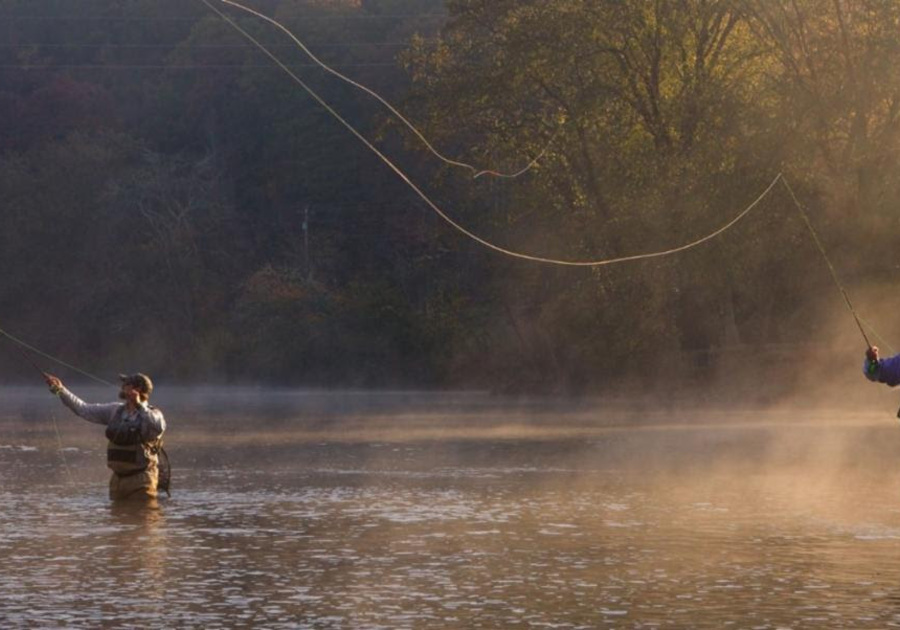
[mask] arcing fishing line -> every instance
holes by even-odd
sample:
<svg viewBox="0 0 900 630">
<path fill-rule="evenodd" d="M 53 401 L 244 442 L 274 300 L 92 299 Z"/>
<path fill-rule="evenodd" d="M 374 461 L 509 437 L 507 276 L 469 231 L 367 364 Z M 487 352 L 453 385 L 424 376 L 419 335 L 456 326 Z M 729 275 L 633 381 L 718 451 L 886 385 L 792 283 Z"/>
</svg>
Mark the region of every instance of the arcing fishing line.
<svg viewBox="0 0 900 630">
<path fill-rule="evenodd" d="M 444 212 L 394 164 L 261 43 L 223 13 L 211 5 L 209 0 L 201 1 L 255 45 L 290 76 L 320 104 L 371 150 L 423 199 L 434 212 L 455 229 L 484 246 L 502 254 L 531 261 L 558 265 L 594 267 L 665 256 L 685 251 L 703 243 L 723 233 L 742 219 L 765 198 L 779 180 L 784 184 L 808 228 L 817 247 L 828 265 L 833 280 L 840 291 L 867 344 L 871 345 L 860 320 L 810 220 L 789 184 L 780 172 L 757 199 L 724 226 L 705 236 L 682 246 L 656 252 L 591 261 L 572 261 L 534 256 L 502 248 L 478 236 L 457 223 Z M 220 0 L 226 4 L 241 9 L 272 24 L 284 32 L 315 62 L 328 72 L 364 91 L 380 101 L 417 135 L 431 152 L 446 163 L 466 168 L 474 172 L 476 177 L 486 174 L 515 177 L 525 172 L 535 164 L 545 152 L 547 148 L 527 166 L 519 172 L 508 175 L 486 170 L 478 171 L 471 165 L 446 158 L 437 151 L 418 130 L 389 103 L 378 94 L 324 64 L 292 33 L 277 21 L 232 0 Z"/>
<path fill-rule="evenodd" d="M 104 385 L 115 387 L 113 384 L 103 379 L 63 361 L 36 348 L 19 339 L 0 328 L 0 334 L 19 346 L 58 364 L 76 372 Z"/>
<path fill-rule="evenodd" d="M 453 220 L 410 180 L 408 176 L 370 142 L 289 68 L 255 38 L 207 0 L 200 0 L 209 8 L 255 45 L 285 72 L 315 100 L 377 156 L 421 198 L 439 217 L 452 227 L 469 238 L 494 251 L 508 256 L 529 261 L 564 266 L 595 267 L 665 256 L 688 250 L 721 234 L 737 223 L 765 198 L 775 185 L 783 176 L 779 173 L 757 199 L 733 219 L 720 228 L 705 236 L 682 246 L 666 250 L 635 255 L 599 260 L 576 261 L 549 258 L 531 255 L 507 249 L 494 244 L 480 237 Z"/>
<path fill-rule="evenodd" d="M 374 91 L 332 68 L 316 57 L 308 47 L 287 28 L 274 19 L 232 0 L 221 0 L 222 2 L 251 14 L 273 25 L 291 38 L 302 51 L 306 54 L 319 66 L 329 73 L 372 96 L 387 108 L 409 129 L 416 135 L 433 155 L 447 164 L 467 169 L 473 173 L 473 178 L 477 178 L 483 175 L 488 175 L 501 178 L 517 178 L 528 171 L 537 164 L 548 151 L 558 132 L 557 130 L 540 153 L 523 168 L 513 173 L 504 173 L 489 169 L 480 170 L 472 165 L 448 158 L 439 152 L 426 138 L 413 123 L 406 118 L 390 103 Z M 261 48 L 263 46 L 254 40 L 255 44 Z"/>
</svg>

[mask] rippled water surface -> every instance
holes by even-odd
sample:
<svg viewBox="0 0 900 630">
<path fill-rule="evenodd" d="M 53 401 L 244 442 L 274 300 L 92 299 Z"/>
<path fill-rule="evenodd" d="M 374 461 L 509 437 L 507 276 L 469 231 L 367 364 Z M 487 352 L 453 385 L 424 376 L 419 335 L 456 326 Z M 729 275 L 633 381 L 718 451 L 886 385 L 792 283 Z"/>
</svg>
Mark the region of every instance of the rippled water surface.
<svg viewBox="0 0 900 630">
<path fill-rule="evenodd" d="M 890 415 L 862 417 L 834 412 L 645 411 L 570 403 L 512 402 L 481 396 L 188 390 L 161 392 L 157 399 L 170 421 L 167 445 L 174 467 L 173 497 L 151 510 L 107 502 L 102 429 L 75 418 L 41 390 L 0 390 L 0 627 L 309 628 L 900 628 L 900 429 Z M 78 393 L 100 402 L 109 393 L 87 388 Z"/>
</svg>

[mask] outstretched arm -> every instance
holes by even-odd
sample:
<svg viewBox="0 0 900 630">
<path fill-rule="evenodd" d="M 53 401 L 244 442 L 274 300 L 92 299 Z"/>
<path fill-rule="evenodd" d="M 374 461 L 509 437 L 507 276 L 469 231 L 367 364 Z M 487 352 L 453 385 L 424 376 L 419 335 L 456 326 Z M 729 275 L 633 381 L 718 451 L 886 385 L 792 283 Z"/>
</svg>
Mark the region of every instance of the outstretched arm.
<svg viewBox="0 0 900 630">
<path fill-rule="evenodd" d="M 879 359 L 879 352 L 877 346 L 872 346 L 866 352 L 866 356 L 863 368 L 864 373 L 869 380 L 884 383 L 890 386 L 900 385 L 900 354 L 884 359 Z"/>
<path fill-rule="evenodd" d="M 71 409 L 78 416 L 90 422 L 107 425 L 120 405 L 118 403 L 96 404 L 90 404 L 86 403 L 64 387 L 60 379 L 50 374 L 45 374 L 45 380 L 51 392 L 59 396 L 64 405 Z"/>
</svg>

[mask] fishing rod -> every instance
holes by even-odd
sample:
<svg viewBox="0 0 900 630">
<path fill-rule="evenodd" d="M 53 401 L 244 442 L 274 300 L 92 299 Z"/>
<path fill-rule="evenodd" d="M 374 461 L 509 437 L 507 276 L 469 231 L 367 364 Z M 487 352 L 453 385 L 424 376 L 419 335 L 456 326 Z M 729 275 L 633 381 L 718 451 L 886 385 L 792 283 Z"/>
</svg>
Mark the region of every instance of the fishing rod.
<svg viewBox="0 0 900 630">
<path fill-rule="evenodd" d="M 842 296 L 846 306 L 854 319 L 859 330 L 866 344 L 867 348 L 872 348 L 872 344 L 869 339 L 866 333 L 860 318 L 851 301 L 848 293 L 838 276 L 837 272 L 824 247 L 808 215 L 787 180 L 782 177 L 781 180 L 788 192 L 796 208 L 800 214 L 808 229 L 817 248 L 825 262 L 830 272 L 832 280 Z"/>
<path fill-rule="evenodd" d="M 49 360 L 86 377 L 101 384 L 114 387 L 114 384 L 51 355 L 44 352 L 37 348 L 14 336 L 0 327 L 0 336 L 4 337 L 14 344 L 23 357 L 33 368 L 39 372 L 46 378 L 49 375 L 43 371 L 37 365 L 25 351 L 26 350 L 43 357 Z"/>
<path fill-rule="evenodd" d="M 807 213 L 800 202 L 793 189 L 785 178 L 780 179 L 784 185 L 810 233 L 817 248 L 828 267 L 834 284 L 842 296 L 845 304 L 854 319 L 868 349 L 872 349 L 873 345 L 869 339 L 863 324 L 865 323 L 876 337 L 881 338 L 872 326 L 863 320 L 858 314 L 851 301 L 847 290 L 840 280 L 833 264 L 826 251 L 824 246 Z M 898 409 L 896 418 L 900 419 L 900 407 Z M 890 345 L 886 344 L 889 349 Z"/>
<path fill-rule="evenodd" d="M 46 380 L 51 376 L 41 369 L 37 364 L 25 351 L 22 347 L 17 344 L 11 344 L 17 351 L 25 362 L 26 362 Z"/>
</svg>

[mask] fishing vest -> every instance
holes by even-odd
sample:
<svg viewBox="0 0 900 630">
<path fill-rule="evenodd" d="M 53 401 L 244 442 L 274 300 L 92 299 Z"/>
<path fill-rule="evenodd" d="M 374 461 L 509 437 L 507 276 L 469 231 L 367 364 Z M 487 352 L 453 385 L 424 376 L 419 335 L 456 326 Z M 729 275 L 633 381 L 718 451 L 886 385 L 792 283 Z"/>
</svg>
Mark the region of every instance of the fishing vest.
<svg viewBox="0 0 900 630">
<path fill-rule="evenodd" d="M 148 442 L 143 441 L 141 434 L 142 417 L 140 412 L 134 416 L 126 417 L 126 405 L 121 405 L 107 426 L 106 435 L 108 439 L 107 454 L 107 465 L 115 474 L 121 477 L 129 476 L 141 473 L 148 469 L 151 465 L 155 467 L 158 462 L 158 453 L 162 446 L 162 436 Z"/>
</svg>

